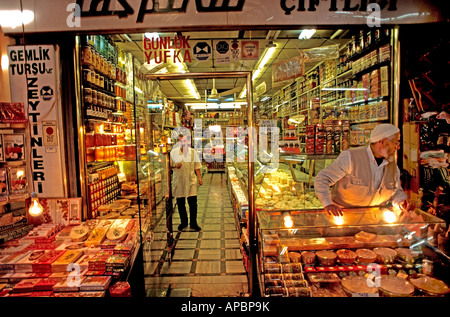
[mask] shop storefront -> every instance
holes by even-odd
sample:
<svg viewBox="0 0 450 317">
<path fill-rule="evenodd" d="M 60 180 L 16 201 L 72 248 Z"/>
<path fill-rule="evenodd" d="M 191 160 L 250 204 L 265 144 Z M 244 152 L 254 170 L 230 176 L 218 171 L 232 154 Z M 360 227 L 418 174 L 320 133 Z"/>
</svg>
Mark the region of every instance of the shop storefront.
<svg viewBox="0 0 450 317">
<path fill-rule="evenodd" d="M 448 144 L 445 133 L 446 99 L 439 100 L 422 85 L 427 76 L 437 90 L 446 86 L 445 76 L 431 76 L 446 61 L 431 59 L 429 69 L 422 72 L 419 80 L 404 63 L 420 62 L 433 54 L 422 52 L 417 57 L 409 46 L 412 31 L 422 26 L 434 30 L 446 23 L 441 8 L 425 1 L 386 1 L 381 4 L 350 1 L 272 1 L 262 7 L 258 1 L 161 1 L 59 1 L 48 6 L 24 0 L 21 8 L 16 4 L 2 4 L 0 8 L 35 13 L 32 22 L 1 29 L 15 43 L 7 46 L 10 98 L 3 103 L 2 140 L 4 160 L 0 162 L 5 184 L 1 265 L 4 296 L 29 296 L 34 292 L 46 292 L 47 296 L 161 296 L 154 289 L 168 289 L 167 277 L 157 269 L 163 259 L 171 261 L 177 233 L 177 208 L 172 192 L 170 153 L 181 133 L 191 135 L 191 145 L 200 155 L 203 175 L 219 172 L 224 178 L 233 209 L 235 229 L 251 296 L 276 297 L 397 296 L 445 296 L 449 287 L 449 254 L 446 242 L 448 201 L 438 195 L 448 189 Z M 380 123 L 390 123 L 402 128 L 402 143 L 397 162 L 407 176 L 404 188 L 412 201 L 427 197 L 408 219 L 400 218 L 399 211 L 390 209 L 396 219 L 384 220 L 385 207 L 348 209 L 340 224 L 326 214 L 314 191 L 314 179 L 318 172 L 333 162 L 342 151 L 367 144 L 373 128 Z M 35 193 L 44 209 L 39 216 L 29 215 L 28 206 L 34 204 Z M 436 165 L 443 176 L 439 188 L 431 187 L 428 175 L 436 173 Z M 434 49 L 439 37 L 432 37 L 426 46 L 437 51 L 448 49 L 448 42 Z M 431 193 L 437 193 L 431 210 L 427 204 Z M 9 147 L 21 149 L 21 156 L 13 155 Z M 439 147 L 431 146 L 437 136 Z M 428 142 L 424 148 L 419 146 L 423 139 Z M 372 285 L 360 285 L 369 278 Z M 314 30 L 307 38 L 303 31 Z M 18 213 L 26 209 L 26 218 Z M 193 270 L 185 275 L 196 276 Z"/>
</svg>

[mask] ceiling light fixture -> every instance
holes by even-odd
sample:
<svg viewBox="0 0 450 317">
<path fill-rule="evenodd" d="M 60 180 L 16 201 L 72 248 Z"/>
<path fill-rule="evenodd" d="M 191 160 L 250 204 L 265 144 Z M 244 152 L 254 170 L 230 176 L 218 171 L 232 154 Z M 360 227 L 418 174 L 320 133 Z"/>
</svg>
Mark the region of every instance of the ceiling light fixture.
<svg viewBox="0 0 450 317">
<path fill-rule="evenodd" d="M 0 26 L 3 27 L 8 27 L 14 29 L 19 26 L 23 24 L 24 25 L 31 23 L 34 19 L 34 12 L 29 10 L 0 10 Z"/>
<path fill-rule="evenodd" d="M 314 29 L 303 29 L 305 30 L 301 30 L 301 31 L 298 38 L 301 39 L 309 39 L 315 34 L 316 30 Z"/>
<path fill-rule="evenodd" d="M 199 100 L 200 99 L 200 95 L 192 79 L 186 79 L 185 82 L 191 94 L 192 95 L 193 95 L 195 99 Z"/>
<path fill-rule="evenodd" d="M 148 32 L 144 33 L 144 36 L 149 39 L 155 39 L 159 38 L 159 34 L 155 32 Z"/>
</svg>

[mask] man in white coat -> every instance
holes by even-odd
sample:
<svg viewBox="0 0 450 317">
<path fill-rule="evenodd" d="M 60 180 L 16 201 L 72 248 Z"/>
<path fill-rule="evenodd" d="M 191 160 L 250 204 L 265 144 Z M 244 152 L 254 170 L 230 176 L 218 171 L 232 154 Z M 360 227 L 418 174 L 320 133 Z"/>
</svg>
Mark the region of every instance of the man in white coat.
<svg viewBox="0 0 450 317">
<path fill-rule="evenodd" d="M 171 167 L 173 171 L 172 186 L 172 193 L 177 201 L 178 210 L 180 217 L 181 223 L 178 227 L 179 231 L 184 230 L 190 223 L 190 228 L 196 231 L 200 231 L 201 227 L 197 223 L 197 178 L 199 186 L 203 184 L 200 171 L 202 166 L 199 156 L 194 149 L 190 147 L 190 136 L 188 135 L 178 134 L 178 141 L 174 146 L 170 154 Z M 190 215 L 189 214 L 190 222 L 189 223 L 186 208 L 186 197 L 188 202 Z"/>
<path fill-rule="evenodd" d="M 407 211 L 410 207 L 407 197 L 400 184 L 400 171 L 396 164 L 395 155 L 400 146 L 400 131 L 396 126 L 389 124 L 378 124 L 372 132 L 369 145 L 343 151 L 334 162 L 318 173 L 314 182 L 315 191 L 325 210 L 330 215 L 339 216 L 343 214 L 342 208 L 355 207 L 380 206 L 389 202 Z"/>
</svg>

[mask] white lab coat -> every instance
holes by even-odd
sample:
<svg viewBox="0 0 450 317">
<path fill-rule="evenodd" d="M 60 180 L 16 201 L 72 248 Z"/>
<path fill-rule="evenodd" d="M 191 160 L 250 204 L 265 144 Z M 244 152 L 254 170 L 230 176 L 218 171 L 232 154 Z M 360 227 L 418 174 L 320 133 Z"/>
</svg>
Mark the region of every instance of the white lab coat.
<svg viewBox="0 0 450 317">
<path fill-rule="evenodd" d="M 196 169 L 201 169 L 202 165 L 198 154 L 194 149 L 189 147 L 188 150 L 189 155 L 184 155 L 181 151 L 180 147 L 175 146 L 172 150 L 170 154 L 171 164 L 173 170 L 172 185 L 172 194 L 174 198 L 182 197 L 197 196 L 197 176 L 195 172 Z M 180 162 L 182 163 L 182 168 L 175 168 L 176 164 Z"/>
</svg>

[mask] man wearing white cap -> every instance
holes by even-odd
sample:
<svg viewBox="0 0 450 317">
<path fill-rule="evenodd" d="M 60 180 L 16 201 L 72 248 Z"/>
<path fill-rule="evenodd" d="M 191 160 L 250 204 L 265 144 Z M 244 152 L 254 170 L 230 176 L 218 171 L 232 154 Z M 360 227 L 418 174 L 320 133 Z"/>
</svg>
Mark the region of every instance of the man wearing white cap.
<svg viewBox="0 0 450 317">
<path fill-rule="evenodd" d="M 355 207 L 376 206 L 385 205 L 388 201 L 393 204 L 405 209 L 407 204 L 407 196 L 402 189 L 400 183 L 400 171 L 396 164 L 395 155 L 400 146 L 400 131 L 396 126 L 389 124 L 379 124 L 372 131 L 369 145 L 343 151 L 334 162 L 318 173 L 314 183 L 315 191 L 325 210 L 328 214 L 336 216 L 343 215 L 342 208 Z M 331 191 L 328 189 L 332 186 Z"/>
</svg>

